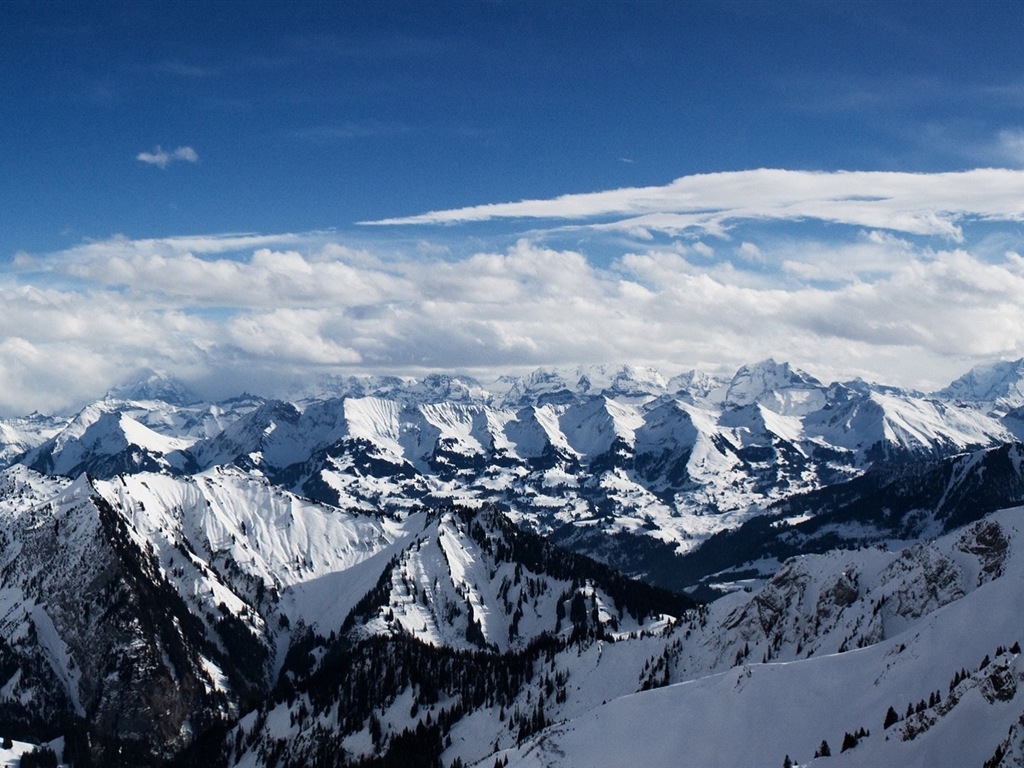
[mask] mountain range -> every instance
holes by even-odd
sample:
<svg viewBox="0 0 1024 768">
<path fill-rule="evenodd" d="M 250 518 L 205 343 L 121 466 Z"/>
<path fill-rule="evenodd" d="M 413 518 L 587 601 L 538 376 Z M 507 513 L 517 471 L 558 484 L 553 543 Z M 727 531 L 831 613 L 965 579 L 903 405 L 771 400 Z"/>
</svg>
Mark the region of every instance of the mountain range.
<svg viewBox="0 0 1024 768">
<path fill-rule="evenodd" d="M 74 765 L 338 766 L 343 765 L 765 765 L 830 760 L 839 765 L 919 764 L 1024 765 L 1019 649 L 1024 623 L 1014 583 L 1024 575 L 1020 529 L 1024 488 L 1024 360 L 980 366 L 930 395 L 856 380 L 825 384 L 785 363 L 769 360 L 740 368 L 729 380 L 694 371 L 671 379 L 647 368 L 594 366 L 502 377 L 490 385 L 457 376 L 324 378 L 292 400 L 247 395 L 211 404 L 163 374 L 146 371 L 75 413 L 0 420 L 0 735 L 14 739 L 0 759 L 56 759 Z"/>
</svg>

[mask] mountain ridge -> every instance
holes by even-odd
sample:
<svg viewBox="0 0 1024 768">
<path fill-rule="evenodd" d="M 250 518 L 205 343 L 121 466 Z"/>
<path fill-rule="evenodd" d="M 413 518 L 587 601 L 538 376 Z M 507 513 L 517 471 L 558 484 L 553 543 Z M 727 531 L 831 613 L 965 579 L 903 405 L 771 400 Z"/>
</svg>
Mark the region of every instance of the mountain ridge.
<svg viewBox="0 0 1024 768">
<path fill-rule="evenodd" d="M 518 764 L 591 762 L 597 754 L 571 734 L 583 733 L 608 756 L 627 754 L 606 739 L 629 717 L 666 707 L 715 732 L 697 713 L 713 699 L 736 702 L 720 722 L 766 707 L 773 689 L 795 700 L 822 669 L 847 683 L 877 678 L 882 693 L 858 693 L 857 718 L 892 700 L 903 711 L 908 681 L 923 674 L 895 642 L 933 664 L 911 693 L 930 701 L 881 729 L 835 716 L 803 712 L 806 727 L 783 717 L 774 735 L 761 728 L 721 753 L 700 733 L 694 743 L 709 766 L 781 760 L 772 750 L 809 760 L 825 738 L 838 754 L 844 730 L 863 745 L 843 752 L 850 765 L 893 760 L 919 738 L 946 748 L 964 713 L 992 713 L 1001 730 L 987 729 L 962 756 L 1012 764 L 1024 745 L 1012 722 L 1024 709 L 1015 692 L 1024 672 L 1013 645 L 1024 633 L 1010 583 L 1024 573 L 1020 504 L 1024 501 L 1024 446 L 1018 441 L 1020 413 L 1006 398 L 1014 366 L 941 398 L 856 381 L 826 384 L 790 366 L 766 359 L 720 381 L 697 373 L 675 379 L 624 366 L 537 373 L 494 393 L 465 377 L 336 381 L 319 396 L 290 401 L 245 395 L 217 403 L 184 400 L 178 388 L 146 376 L 135 393 L 168 397 L 136 400 L 122 389 L 66 418 L 34 416 L 8 423 L 7 467 L 0 470 L 0 717 L 20 743 L 52 743 L 75 766 L 139 765 L 304 766 Z M 944 611 L 977 616 L 996 610 L 1006 637 L 986 665 L 966 664 L 981 640 L 945 647 Z M 948 699 L 933 695 L 939 668 L 954 676 Z"/>
<path fill-rule="evenodd" d="M 670 393 L 670 381 L 650 369 L 593 366 L 574 370 L 575 382 L 546 370 L 512 382 L 504 399 L 466 378 L 435 376 L 422 381 L 393 378 L 344 381 L 344 388 L 356 394 L 298 401 L 244 398 L 219 404 L 105 399 L 87 407 L 57 431 L 40 432 L 37 444 L 15 459 L 42 472 L 110 478 L 118 473 L 151 470 L 182 476 L 227 464 L 260 474 L 286 489 L 334 505 L 399 515 L 425 501 L 460 503 L 475 500 L 501 506 L 520 524 L 547 535 L 571 525 L 581 535 L 560 534 L 562 542 L 586 546 L 586 529 L 669 543 L 680 555 L 694 549 L 716 532 L 734 529 L 786 496 L 859 476 L 878 464 L 939 458 L 1013 442 L 1024 429 L 1016 411 L 999 411 L 858 382 L 826 385 L 795 368 L 769 360 L 740 368 L 729 382 L 717 382 L 696 373 L 673 381 L 689 388 Z M 651 571 L 641 559 L 631 571 L 638 574 Z M 152 375 L 143 384 L 156 391 Z M 583 550 L 600 557 L 600 548 Z"/>
</svg>

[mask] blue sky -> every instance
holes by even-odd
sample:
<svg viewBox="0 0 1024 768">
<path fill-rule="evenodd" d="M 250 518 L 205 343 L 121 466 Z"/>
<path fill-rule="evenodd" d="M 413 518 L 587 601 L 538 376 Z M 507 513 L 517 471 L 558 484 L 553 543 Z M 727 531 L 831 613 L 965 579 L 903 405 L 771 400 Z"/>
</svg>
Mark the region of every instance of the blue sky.
<svg viewBox="0 0 1024 768">
<path fill-rule="evenodd" d="M 0 409 L 65 408 L 101 392 L 137 366 L 162 368 L 216 394 L 237 386 L 270 391 L 321 373 L 467 371 L 476 375 L 596 362 L 652 365 L 672 373 L 696 366 L 722 370 L 773 355 L 829 379 L 856 376 L 926 388 L 941 385 L 979 361 L 1024 355 L 1024 272 L 1020 260 L 1024 195 L 1024 9 L 1012 2 L 539 2 L 378 3 L 6 2 L 0 3 L 0 300 Z"/>
</svg>

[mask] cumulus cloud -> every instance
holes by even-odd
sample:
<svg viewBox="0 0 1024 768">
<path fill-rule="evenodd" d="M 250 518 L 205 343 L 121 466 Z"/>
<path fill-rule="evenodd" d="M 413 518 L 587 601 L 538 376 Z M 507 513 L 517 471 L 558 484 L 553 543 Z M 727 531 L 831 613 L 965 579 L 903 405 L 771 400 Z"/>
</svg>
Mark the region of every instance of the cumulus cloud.
<svg viewBox="0 0 1024 768">
<path fill-rule="evenodd" d="M 563 219 L 592 229 L 563 248 L 544 232 L 492 247 L 441 237 L 359 248 L 335 232 L 269 234 L 235 233 L 155 239 L 114 238 L 88 242 L 55 254 L 20 254 L 0 271 L 0 411 L 64 408 L 94 397 L 140 366 L 164 369 L 205 386 L 209 395 L 230 395 L 242 388 L 267 394 L 281 393 L 285 380 L 327 372 L 416 374 L 428 370 L 459 370 L 483 377 L 552 364 L 623 363 L 651 365 L 670 375 L 698 366 L 724 371 L 770 356 L 791 362 L 827 380 L 859 377 L 927 389 L 945 385 L 977 361 L 1024 356 L 1024 269 L 1015 225 L 1024 217 L 1024 171 L 982 170 L 946 174 L 818 173 L 765 170 L 686 177 L 668 185 L 431 213 L 391 223 L 433 223 L 525 217 Z"/>
<path fill-rule="evenodd" d="M 333 372 L 413 373 L 436 369 L 466 371 L 482 377 L 545 365 L 622 362 L 653 365 L 670 374 L 701 365 L 727 370 L 769 356 L 790 361 L 826 379 L 856 376 L 928 389 L 944 385 L 980 359 L 1024 356 L 1024 260 L 1014 251 L 997 258 L 982 257 L 967 248 L 934 250 L 874 229 L 845 244 L 806 242 L 736 245 L 725 256 L 751 245 L 746 256 L 784 262 L 781 276 L 746 270 L 688 243 L 623 253 L 599 266 L 583 251 L 544 247 L 524 238 L 508 247 L 465 254 L 385 254 L 314 235 L 239 235 L 130 241 L 120 237 L 33 259 L 32 275 L 12 270 L 1 282 L 0 408 L 8 412 L 65 407 L 97 396 L 140 365 L 163 369 L 206 384 L 211 395 L 235 394 L 229 388 L 274 394 L 284 379 Z"/>
<path fill-rule="evenodd" d="M 137 306 L 118 292 L 96 287 L 88 291 L 22 286 L 2 286 L 0 298 L 6 308 L 0 322 L 0 411 L 18 414 L 34 410 L 53 411 L 73 406 L 100 395 L 140 363 L 157 367 L 165 362 L 180 371 L 191 370 L 202 362 L 198 342 L 216 335 L 215 328 L 200 318 L 177 309 Z"/>
<path fill-rule="evenodd" d="M 659 231 L 674 235 L 683 232 L 721 234 L 734 222 L 746 220 L 813 220 L 921 235 L 936 235 L 959 242 L 962 238 L 961 221 L 970 218 L 1014 222 L 1024 220 L 1024 170 L 986 169 L 941 173 L 868 172 L 819 172 L 760 169 L 756 170 L 685 176 L 663 186 L 627 188 L 508 203 L 495 203 L 364 222 L 368 225 L 448 224 L 506 219 L 548 219 L 581 222 L 597 220 L 593 226 L 631 230 Z M 1015 137 L 1007 136 L 1006 142 L 1013 146 Z"/>
<path fill-rule="evenodd" d="M 159 145 L 151 152 L 141 152 L 136 155 L 136 159 L 143 163 L 156 166 L 162 169 L 171 163 L 181 161 L 183 162 L 194 163 L 198 162 L 199 157 L 195 150 L 190 146 L 180 146 L 171 151 L 165 150 Z"/>
</svg>

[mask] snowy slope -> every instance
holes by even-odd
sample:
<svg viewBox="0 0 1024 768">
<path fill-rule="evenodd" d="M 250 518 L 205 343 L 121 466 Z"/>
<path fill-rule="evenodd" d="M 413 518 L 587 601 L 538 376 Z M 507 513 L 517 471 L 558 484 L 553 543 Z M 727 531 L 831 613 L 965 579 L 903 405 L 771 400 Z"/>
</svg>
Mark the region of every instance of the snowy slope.
<svg viewBox="0 0 1024 768">
<path fill-rule="evenodd" d="M 132 526 L 154 551 L 168 579 L 185 600 L 200 606 L 208 603 L 207 591 L 217 605 L 223 602 L 232 614 L 260 611 L 268 615 L 254 617 L 255 626 L 261 629 L 271 616 L 314 625 L 324 622 L 329 632 L 332 615 L 339 626 L 348 610 L 337 592 L 340 584 L 330 576 L 350 569 L 384 551 L 403 538 L 405 527 L 392 521 L 351 514 L 312 503 L 269 485 L 265 480 L 231 469 L 218 469 L 187 478 L 142 473 L 96 484 L 97 491 L 128 516 Z M 323 585 L 339 603 L 336 609 L 325 613 L 316 591 Z M 415 528 L 418 522 L 414 519 L 405 522 Z M 268 595 L 262 605 L 258 595 Z"/>
<path fill-rule="evenodd" d="M 409 516 L 403 523 L 355 515 L 301 499 L 241 470 L 227 469 L 181 478 L 159 473 L 136 473 L 105 481 L 44 477 L 20 465 L 0 475 L 0 716 L 19 732 L 54 736 L 70 716 L 86 718 L 99 755 L 117 738 L 133 743 L 143 763 L 154 753 L 167 757 L 217 720 L 234 715 L 244 703 L 267 693 L 297 632 L 337 632 L 355 604 L 378 579 L 392 557 L 422 525 L 421 517 Z"/>
<path fill-rule="evenodd" d="M 54 436 L 66 425 L 68 420 L 59 416 L 46 416 L 36 413 L 27 416 L 0 420 L 0 466 L 6 466 L 23 454 L 42 444 Z"/>
<path fill-rule="evenodd" d="M 865 394 L 852 396 L 843 404 L 827 412 L 821 412 L 808 420 L 808 429 L 827 444 L 856 451 L 870 459 L 875 455 L 907 453 L 952 453 L 974 447 L 1012 441 L 1012 436 L 999 423 L 979 412 L 954 406 L 943 402 L 881 392 L 870 391 Z"/>
<path fill-rule="evenodd" d="M 759 592 L 739 605 L 713 607 L 705 630 L 668 646 L 669 678 L 680 682 L 656 690 L 630 693 L 555 726 L 506 754 L 512 766 L 649 765 L 755 766 L 781 764 L 786 754 L 800 764 L 809 764 L 824 739 L 831 747 L 830 765 L 982 765 L 1010 733 L 1008 747 L 1021 748 L 1018 720 L 1024 712 L 1024 661 L 1015 645 L 1024 634 L 1018 579 L 1024 574 L 1024 508 L 994 515 L 963 532 L 900 552 L 865 550 L 794 561 Z M 843 735 L 863 729 L 871 733 L 842 755 Z M 883 728 L 889 706 L 899 715 L 896 723 Z M 761 654 L 770 647 L 778 660 L 761 663 Z M 644 723 L 643 738 L 636 738 L 636 723 Z"/>
<path fill-rule="evenodd" d="M 1003 411 L 1024 406 L 1024 358 L 1014 361 L 1001 361 L 984 364 L 975 367 L 943 389 L 934 394 L 938 398 L 960 402 L 982 409 Z"/>
<path fill-rule="evenodd" d="M 741 367 L 725 389 L 724 402 L 738 406 L 761 404 L 773 411 L 785 415 L 802 415 L 821 409 L 826 404 L 825 388 L 817 379 L 801 371 L 791 368 L 788 363 L 779 364 L 769 359 L 756 364 Z"/>
<path fill-rule="evenodd" d="M 470 684 L 445 647 L 466 648 L 463 636 L 434 634 L 417 650 L 397 640 L 432 625 L 429 611 L 412 618 L 407 606 L 446 605 L 427 569 L 402 564 L 404 603 L 387 602 L 380 611 L 392 614 L 391 644 L 376 642 L 352 653 L 349 682 L 321 675 L 309 689 L 300 686 L 293 698 L 243 718 L 229 740 L 228 765 L 265 766 L 273 753 L 287 765 L 302 765 L 322 744 L 340 744 L 352 756 L 402 750 L 402 732 L 423 734 L 422 750 L 438 748 L 443 763 L 493 765 L 496 759 L 520 766 L 647 765 L 780 766 L 786 754 L 801 765 L 809 763 L 825 740 L 837 765 L 980 765 L 1001 746 L 1008 753 L 1023 747 L 1017 722 L 1024 712 L 1024 662 L 1017 642 L 1024 632 L 1019 582 L 1024 573 L 1024 507 L 995 514 L 933 542 L 920 542 L 905 548 L 842 551 L 792 560 L 768 583 L 674 618 L 582 635 L 526 653 L 476 659 L 479 668 L 502 669 L 510 687 L 499 687 L 468 710 L 461 707 Z M 421 673 L 407 680 L 399 672 L 354 722 L 341 717 L 341 702 L 361 687 L 358 669 L 383 655 L 401 668 L 413 649 Z M 505 583 L 502 571 L 473 571 L 480 561 L 473 557 L 446 570 L 462 586 Z M 411 548 L 415 563 L 442 562 L 445 532 Z M 435 665 L 453 675 L 454 686 L 434 694 L 428 673 Z M 858 745 L 841 753 L 846 734 L 861 734 Z M 383 631 L 379 611 L 362 630 Z M 432 742 L 424 724 L 440 727 Z M 473 553 L 473 546 L 465 541 L 457 552 Z M 393 595 L 397 582 L 392 577 L 385 592 Z"/>
<path fill-rule="evenodd" d="M 542 636 L 567 636 L 589 622 L 619 632 L 638 631 L 648 622 L 648 616 L 634 615 L 618 590 L 622 586 L 618 580 L 602 583 L 610 572 L 596 566 L 588 580 L 580 559 L 545 546 L 511 527 L 506 519 L 492 510 L 478 511 L 454 509 L 438 512 L 393 563 L 378 590 L 378 604 L 361 618 L 360 636 L 378 635 L 411 637 L 430 645 L 461 650 L 522 650 Z M 581 599 L 587 604 L 587 618 L 573 617 L 570 604 Z"/>
<path fill-rule="evenodd" d="M 204 635 L 190 612 L 158 576 L 148 548 L 128 522 L 100 498 L 84 475 L 75 481 L 42 477 L 21 466 L 0 474 L 0 622 L 0 653 L 4 679 L 0 684 L 0 704 L 7 724 L 21 733 L 53 738 L 71 717 L 87 718 L 99 761 L 115 737 L 131 754 L 168 757 L 190 741 L 191 736 L 237 708 L 243 697 L 240 693 L 261 684 L 243 677 L 240 666 L 230 660 L 214 635 Z"/>
</svg>

